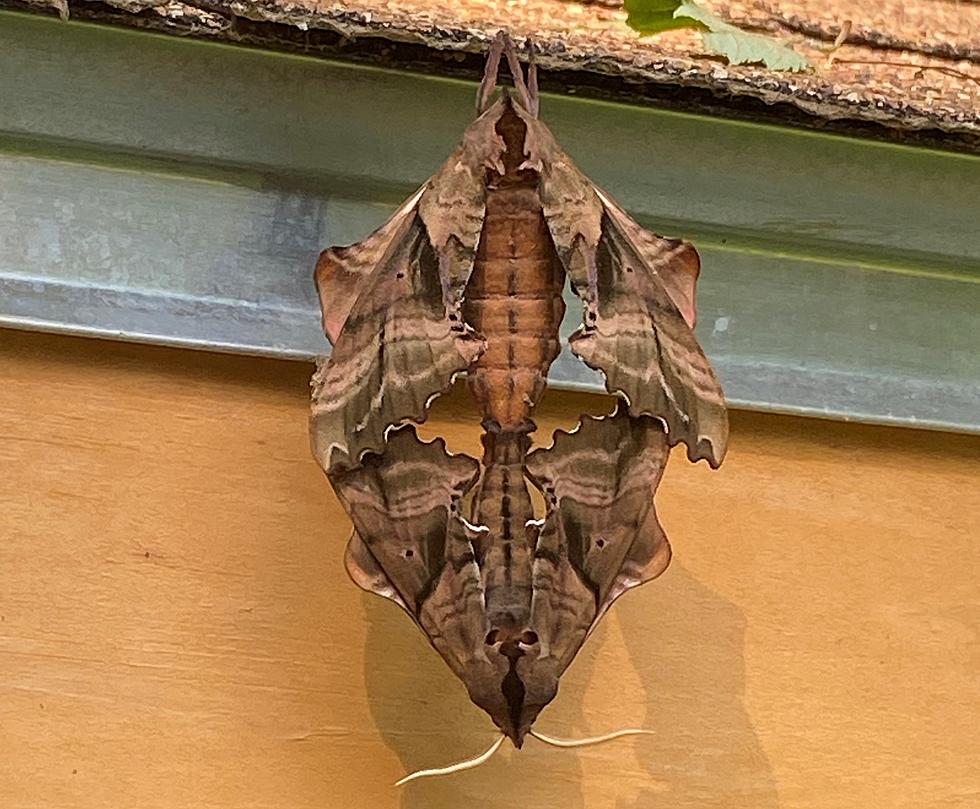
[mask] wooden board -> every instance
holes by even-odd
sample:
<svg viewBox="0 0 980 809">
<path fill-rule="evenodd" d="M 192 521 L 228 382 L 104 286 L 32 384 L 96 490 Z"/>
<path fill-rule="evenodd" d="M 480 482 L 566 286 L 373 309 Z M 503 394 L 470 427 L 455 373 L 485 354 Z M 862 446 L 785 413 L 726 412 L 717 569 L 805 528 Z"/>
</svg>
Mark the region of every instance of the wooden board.
<svg viewBox="0 0 980 809">
<path fill-rule="evenodd" d="M 524 807 L 813 809 L 974 807 L 980 790 L 976 705 L 980 704 L 980 438 L 735 413 L 731 453 L 720 472 L 672 459 L 658 500 L 676 559 L 664 577 L 619 601 L 568 673 L 556 702 L 540 718 L 540 730 L 568 736 L 642 724 L 658 734 L 574 753 L 528 742 L 523 752 L 505 750 L 482 769 L 397 790 L 391 783 L 409 769 L 448 762 L 486 747 L 492 727 L 406 617 L 390 604 L 362 593 L 348 581 L 340 563 L 349 525 L 307 449 L 308 365 L 0 331 L 0 803 L 5 807 L 249 807 L 253 809 Z M 432 423 L 456 448 L 477 447 L 462 398 L 450 397 Z M 599 397 L 558 395 L 545 403 L 541 434 L 604 402 Z"/>
</svg>

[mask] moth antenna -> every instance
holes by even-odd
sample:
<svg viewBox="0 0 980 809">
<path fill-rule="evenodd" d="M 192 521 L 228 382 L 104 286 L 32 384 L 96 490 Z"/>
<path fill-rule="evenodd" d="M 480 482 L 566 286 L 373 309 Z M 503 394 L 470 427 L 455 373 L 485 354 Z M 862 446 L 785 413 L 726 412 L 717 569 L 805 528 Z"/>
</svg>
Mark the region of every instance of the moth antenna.
<svg viewBox="0 0 980 809">
<path fill-rule="evenodd" d="M 549 745 L 564 748 L 570 748 L 587 746 L 599 744 L 629 735 L 636 735 L 655 734 L 653 730 L 633 728 L 626 728 L 598 736 L 579 739 L 565 739 L 548 736 L 533 730 L 529 730 L 529 735 Z"/>
<path fill-rule="evenodd" d="M 514 43 L 508 33 L 504 32 L 505 38 L 503 51 L 511 73 L 519 102 L 524 109 L 532 112 L 532 103 L 527 83 L 525 81 L 523 70 Z"/>
<path fill-rule="evenodd" d="M 396 786 L 401 786 L 411 781 L 426 777 L 446 775 L 477 767 L 484 763 L 492 757 L 506 738 L 502 733 L 485 752 L 473 758 L 443 767 L 416 771 L 402 778 L 395 783 Z"/>
<path fill-rule="evenodd" d="M 507 38 L 505 30 L 500 30 L 492 42 L 489 49 L 483 78 L 479 87 L 477 95 L 477 112 L 479 116 L 488 108 L 491 97 L 496 89 L 501 55 Z"/>
</svg>

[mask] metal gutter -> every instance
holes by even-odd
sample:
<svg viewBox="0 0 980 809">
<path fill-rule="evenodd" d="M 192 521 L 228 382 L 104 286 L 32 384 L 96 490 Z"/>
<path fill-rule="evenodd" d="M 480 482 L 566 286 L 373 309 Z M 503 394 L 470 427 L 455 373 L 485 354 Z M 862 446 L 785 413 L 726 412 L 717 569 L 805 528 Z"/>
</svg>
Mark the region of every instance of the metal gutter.
<svg viewBox="0 0 980 809">
<path fill-rule="evenodd" d="M 312 261 L 323 246 L 360 239 L 445 157 L 470 117 L 473 89 L 470 83 L 0 12 L 0 325 L 293 358 L 325 353 L 311 282 Z M 980 433 L 980 158 L 619 104 L 551 96 L 544 99 L 545 118 L 579 165 L 651 227 L 695 239 L 703 256 L 699 334 L 734 403 L 748 408 Z M 569 387 L 595 387 L 597 377 L 568 354 L 554 368 L 554 381 Z"/>
</svg>

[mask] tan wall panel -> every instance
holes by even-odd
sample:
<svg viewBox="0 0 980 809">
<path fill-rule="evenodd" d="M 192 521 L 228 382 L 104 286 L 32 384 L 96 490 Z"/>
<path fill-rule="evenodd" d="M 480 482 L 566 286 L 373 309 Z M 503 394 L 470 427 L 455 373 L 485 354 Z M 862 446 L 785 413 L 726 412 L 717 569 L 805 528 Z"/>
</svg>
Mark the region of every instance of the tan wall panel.
<svg viewBox="0 0 980 809">
<path fill-rule="evenodd" d="M 308 452 L 306 422 L 308 366 L 0 331 L 0 807 L 399 807 L 429 809 L 519 806 L 790 809 L 976 807 L 980 798 L 977 710 L 980 698 L 980 439 L 737 413 L 730 456 L 718 473 L 674 456 L 657 500 L 676 556 L 665 576 L 621 600 L 565 676 L 559 698 L 540 718 L 539 729 L 559 735 L 586 734 L 639 723 L 658 734 L 571 753 L 528 741 L 522 753 L 506 749 L 482 769 L 397 790 L 391 783 L 409 769 L 443 763 L 484 748 L 493 737 L 490 724 L 418 632 L 394 606 L 358 591 L 342 571 L 342 550 L 350 526 Z M 433 428 L 447 433 L 453 446 L 474 448 L 477 436 L 458 397 L 440 404 Z M 600 397 L 552 395 L 539 421 L 548 431 Z"/>
</svg>

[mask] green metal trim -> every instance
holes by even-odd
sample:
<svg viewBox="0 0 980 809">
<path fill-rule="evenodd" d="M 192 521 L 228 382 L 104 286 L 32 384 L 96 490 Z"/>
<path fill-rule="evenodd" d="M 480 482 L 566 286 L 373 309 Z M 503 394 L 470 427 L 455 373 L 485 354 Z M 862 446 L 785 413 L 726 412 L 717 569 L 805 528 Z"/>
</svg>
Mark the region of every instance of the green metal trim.
<svg viewBox="0 0 980 809">
<path fill-rule="evenodd" d="M 465 82 L 0 12 L 0 324 L 304 358 L 322 350 L 309 272 L 319 248 L 360 238 L 445 158 L 472 114 L 473 86 Z M 704 256 L 699 333 L 734 401 L 747 407 L 980 432 L 980 193 L 980 158 L 769 126 L 548 95 L 542 114 L 579 166 L 654 229 L 694 239 Z M 593 386 L 597 379 L 566 354 L 554 369 L 558 383 Z"/>
</svg>

